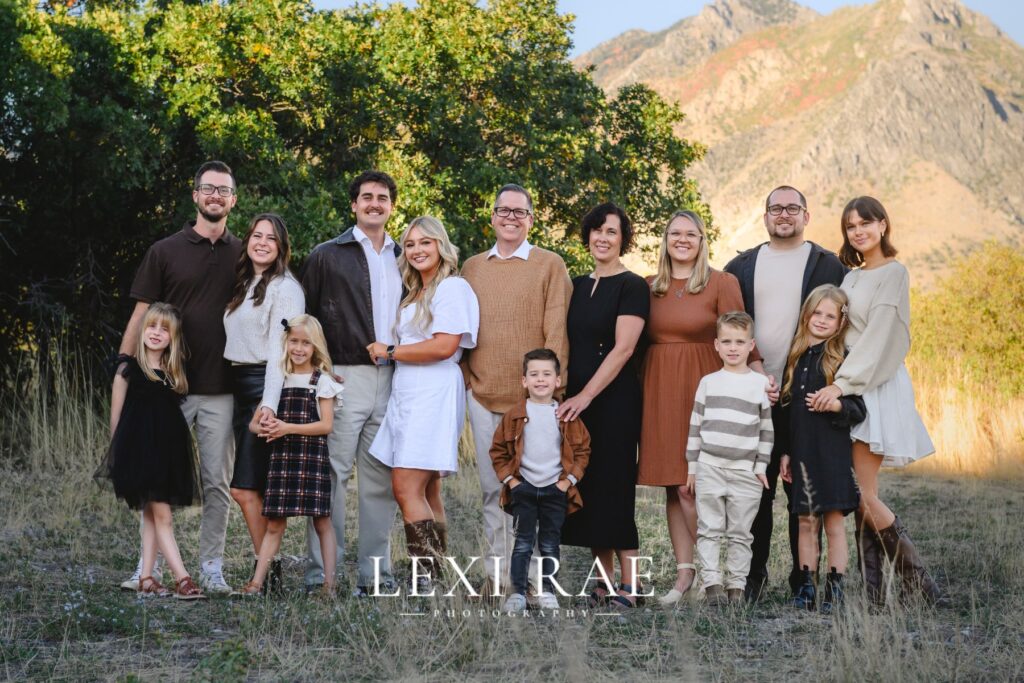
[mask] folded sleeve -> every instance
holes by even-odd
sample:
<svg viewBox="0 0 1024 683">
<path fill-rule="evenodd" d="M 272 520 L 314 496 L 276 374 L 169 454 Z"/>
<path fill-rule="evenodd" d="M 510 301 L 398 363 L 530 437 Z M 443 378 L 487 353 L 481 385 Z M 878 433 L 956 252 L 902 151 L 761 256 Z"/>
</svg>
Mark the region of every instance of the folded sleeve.
<svg viewBox="0 0 1024 683">
<path fill-rule="evenodd" d="M 479 306 L 477 298 L 469 284 L 462 277 L 451 276 L 439 284 L 431 304 L 432 321 L 430 331 L 431 336 L 438 333 L 460 335 L 460 348 L 469 349 L 476 347 L 479 324 Z"/>
</svg>

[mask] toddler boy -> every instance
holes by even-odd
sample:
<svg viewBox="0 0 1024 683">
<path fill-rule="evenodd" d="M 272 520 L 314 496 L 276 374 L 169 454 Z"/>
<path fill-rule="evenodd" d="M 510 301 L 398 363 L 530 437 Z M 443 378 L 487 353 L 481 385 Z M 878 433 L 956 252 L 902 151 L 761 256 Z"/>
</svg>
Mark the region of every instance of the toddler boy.
<svg viewBox="0 0 1024 683">
<path fill-rule="evenodd" d="M 529 567 L 535 539 L 540 553 L 542 584 L 538 602 L 541 609 L 557 609 L 559 605 L 553 590 L 553 578 L 557 573 L 561 528 L 566 516 L 582 507 L 582 500 L 575 486 L 582 477 L 590 455 L 590 437 L 581 419 L 567 422 L 556 419 L 553 395 L 560 385 L 560 363 L 554 351 L 542 347 L 524 355 L 522 383 L 529 396 L 504 414 L 494 434 L 490 454 L 497 477 L 504 485 L 501 492 L 501 506 L 512 515 L 515 540 L 511 556 L 510 577 L 513 591 L 504 604 L 504 611 L 521 611 L 525 609 Z"/>
</svg>

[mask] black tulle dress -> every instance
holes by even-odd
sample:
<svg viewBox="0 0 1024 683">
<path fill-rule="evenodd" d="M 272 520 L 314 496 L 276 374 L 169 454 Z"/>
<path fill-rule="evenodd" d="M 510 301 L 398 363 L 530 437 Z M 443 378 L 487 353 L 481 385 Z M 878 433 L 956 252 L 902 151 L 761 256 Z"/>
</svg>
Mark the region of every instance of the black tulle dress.
<svg viewBox="0 0 1024 683">
<path fill-rule="evenodd" d="M 118 498 L 124 499 L 131 509 L 142 509 L 148 502 L 163 502 L 178 507 L 200 502 L 194 445 L 191 434 L 180 408 L 182 397 L 162 381 L 153 381 L 147 378 L 133 358 L 127 357 L 120 373 L 129 384 L 118 424 L 105 458 L 96 474 L 96 480 L 109 482 Z M 157 370 L 157 375 L 163 379 L 163 373 Z"/>
</svg>

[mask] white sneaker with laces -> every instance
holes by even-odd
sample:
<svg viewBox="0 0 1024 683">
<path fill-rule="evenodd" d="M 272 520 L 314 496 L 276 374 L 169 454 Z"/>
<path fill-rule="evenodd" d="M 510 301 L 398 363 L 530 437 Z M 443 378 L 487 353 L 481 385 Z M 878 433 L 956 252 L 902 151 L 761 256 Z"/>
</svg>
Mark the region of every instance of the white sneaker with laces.
<svg viewBox="0 0 1024 683">
<path fill-rule="evenodd" d="M 201 569 L 199 576 L 199 583 L 202 589 L 208 593 L 215 594 L 230 594 L 234 591 L 225 581 L 222 571 L 218 570 L 211 570 Z"/>
<path fill-rule="evenodd" d="M 557 598 L 552 592 L 543 592 L 538 597 L 538 604 L 541 609 L 559 609 L 560 606 Z"/>
<path fill-rule="evenodd" d="M 526 597 L 522 594 L 518 593 L 512 593 L 506 600 L 503 606 L 503 611 L 508 612 L 519 612 L 524 611 L 527 607 Z"/>
</svg>

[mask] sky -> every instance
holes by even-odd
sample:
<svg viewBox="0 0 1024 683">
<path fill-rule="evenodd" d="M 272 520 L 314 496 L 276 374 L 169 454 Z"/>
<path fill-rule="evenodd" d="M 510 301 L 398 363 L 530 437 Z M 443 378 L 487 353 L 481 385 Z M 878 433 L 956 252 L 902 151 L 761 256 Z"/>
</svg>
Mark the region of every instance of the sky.
<svg viewBox="0 0 1024 683">
<path fill-rule="evenodd" d="M 576 16 L 572 57 L 576 56 L 629 29 L 637 28 L 655 32 L 666 28 L 683 18 L 697 14 L 702 6 L 711 1 L 696 0 L 558 0 L 558 8 L 563 13 L 571 13 Z M 1024 2 L 1020 0 L 959 0 L 967 8 L 985 15 L 1019 44 L 1024 45 Z M 811 8 L 822 14 L 829 14 L 838 7 L 859 4 L 868 4 L 837 0 L 796 0 L 801 4 Z M 348 0 L 314 0 L 315 7 L 322 9 L 332 9 L 357 4 Z"/>
</svg>

